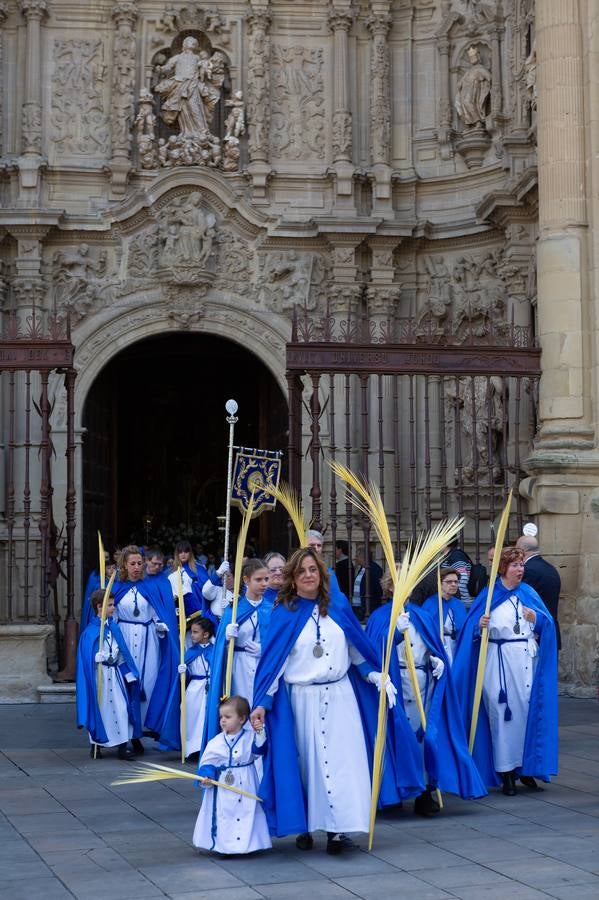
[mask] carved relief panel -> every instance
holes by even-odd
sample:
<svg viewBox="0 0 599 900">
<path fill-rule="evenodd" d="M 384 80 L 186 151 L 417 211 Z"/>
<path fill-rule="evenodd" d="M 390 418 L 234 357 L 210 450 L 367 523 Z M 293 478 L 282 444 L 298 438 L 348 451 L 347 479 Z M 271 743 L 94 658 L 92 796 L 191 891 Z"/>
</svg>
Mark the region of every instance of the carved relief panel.
<svg viewBox="0 0 599 900">
<path fill-rule="evenodd" d="M 324 53 L 322 48 L 310 48 L 298 45 L 286 46 L 274 44 L 271 50 L 272 113 L 271 126 L 271 149 L 274 157 L 296 160 L 323 159 L 325 154 L 325 137 L 326 109 L 324 83 Z"/>
<path fill-rule="evenodd" d="M 53 44 L 52 115 L 51 147 L 55 158 L 76 159 L 80 162 L 104 159 L 109 151 L 110 141 L 110 130 L 107 112 L 107 100 L 108 72 L 105 48 L 103 38 L 55 39 Z"/>
</svg>

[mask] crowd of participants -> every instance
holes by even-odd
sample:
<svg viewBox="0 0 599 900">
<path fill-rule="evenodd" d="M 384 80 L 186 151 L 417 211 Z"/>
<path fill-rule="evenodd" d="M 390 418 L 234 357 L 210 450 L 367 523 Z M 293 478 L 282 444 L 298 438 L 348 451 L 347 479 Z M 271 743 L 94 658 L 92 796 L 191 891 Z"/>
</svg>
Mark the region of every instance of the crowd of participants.
<svg viewBox="0 0 599 900">
<path fill-rule="evenodd" d="M 337 542 L 335 569 L 325 566 L 322 534 L 310 530 L 307 547 L 286 558 L 276 551 L 244 560 L 236 622 L 232 623 L 233 574 L 227 561 L 196 559 L 189 542 L 178 543 L 168 564 L 158 548 L 124 547 L 107 566 L 106 577 L 116 565 L 116 577 L 108 602 L 102 647 L 100 643 L 100 617 L 104 595 L 97 572 L 90 575 L 83 604 L 77 667 L 77 724 L 89 731 L 91 757 L 101 758 L 106 748 L 115 748 L 120 760 L 136 759 L 145 752 L 143 736 L 154 739 L 160 751 L 181 751 L 181 674 L 186 680 L 185 757 L 197 762 L 203 797 L 193 837 L 194 846 L 230 855 L 269 848 L 272 836 L 296 835 L 297 849 L 311 850 L 315 832 L 326 832 L 326 851 L 332 855 L 356 848 L 349 834 L 368 832 L 373 754 L 380 692 L 386 693 L 388 724 L 379 808 L 414 800 L 415 814 L 437 816 L 442 792 L 476 800 L 498 786 L 506 796 L 537 790 L 557 772 L 557 598 L 559 591 L 549 563 L 541 558 L 536 539 L 523 535 L 517 546 L 503 549 L 488 616 L 486 572 L 474 569 L 457 546 L 449 547 L 440 569 L 441 605 L 435 576 L 420 583 L 397 621 L 389 677 L 382 679 L 382 657 L 390 622 L 393 578 L 358 556 L 353 565 L 344 542 Z M 468 747 L 480 638 L 485 628 L 489 637 L 481 706 L 472 755 Z M 426 720 L 424 728 L 406 660 L 406 637 L 410 643 Z M 227 648 L 234 641 L 231 691 L 224 701 Z M 178 615 L 185 614 L 188 627 L 184 660 L 180 659 Z M 359 620 L 368 588 L 373 605 L 365 626 Z M 525 582 L 528 561 L 532 561 L 530 580 L 537 579 L 538 591 Z M 480 581 L 481 590 L 471 599 L 473 573 Z M 179 610 L 179 578 L 183 586 L 184 610 Z M 250 797 L 225 789 L 238 787 Z"/>
</svg>

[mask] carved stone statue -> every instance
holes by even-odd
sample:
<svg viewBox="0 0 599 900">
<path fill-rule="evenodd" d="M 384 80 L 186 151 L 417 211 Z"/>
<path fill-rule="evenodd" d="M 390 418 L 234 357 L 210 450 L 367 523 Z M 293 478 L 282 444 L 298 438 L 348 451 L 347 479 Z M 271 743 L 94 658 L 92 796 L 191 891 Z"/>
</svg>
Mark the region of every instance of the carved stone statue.
<svg viewBox="0 0 599 900">
<path fill-rule="evenodd" d="M 481 62 L 479 50 L 472 45 L 467 52 L 470 66 L 459 81 L 455 101 L 455 106 L 459 116 L 467 128 L 484 127 L 487 111 L 488 100 L 490 95 L 492 77 L 490 72 Z"/>
<path fill-rule="evenodd" d="M 537 64 L 536 43 L 534 43 L 530 52 L 524 63 L 525 83 L 531 109 L 536 111 L 537 105 L 537 93 L 536 76 Z"/>
<path fill-rule="evenodd" d="M 459 408 L 462 434 L 461 445 L 463 454 L 462 465 L 462 476 L 465 482 L 470 483 L 474 480 L 474 470 L 476 465 L 478 481 L 500 482 L 502 475 L 502 469 L 500 457 L 500 443 L 504 432 L 503 381 L 500 376 L 476 376 L 460 378 L 457 384 L 448 384 L 446 388 L 447 398 Z"/>
<path fill-rule="evenodd" d="M 245 133 L 245 112 L 244 108 L 243 95 L 241 91 L 236 91 L 233 99 L 226 101 L 225 106 L 231 109 L 225 121 L 225 141 L 230 138 L 238 138 Z"/>
<path fill-rule="evenodd" d="M 200 50 L 196 37 L 188 36 L 183 40 L 181 52 L 172 57 L 163 65 L 157 66 L 156 71 L 159 76 L 166 76 L 159 81 L 154 90 L 155 94 L 161 98 L 160 114 L 165 123 L 178 130 L 178 134 L 172 136 L 158 148 L 158 156 L 161 164 L 166 166 L 195 165 L 218 166 L 222 159 L 221 140 L 210 132 L 215 107 L 220 97 L 225 77 L 225 58 L 219 50 L 211 54 L 206 50 Z"/>
<path fill-rule="evenodd" d="M 136 132 L 141 168 L 148 169 L 155 168 L 158 164 L 158 156 L 155 144 L 155 135 L 156 117 L 153 110 L 154 102 L 151 92 L 146 89 L 142 89 L 139 96 L 139 106 L 137 115 L 134 123 Z"/>
<path fill-rule="evenodd" d="M 86 315 L 91 306 L 99 300 L 100 282 L 107 273 L 107 259 L 105 251 L 101 251 L 96 260 L 91 256 L 89 244 L 81 243 L 78 247 L 58 251 L 53 255 L 54 284 L 56 300 L 58 305 L 70 311 L 72 321 L 76 323 Z"/>
<path fill-rule="evenodd" d="M 451 301 L 451 292 L 450 273 L 443 256 L 427 257 L 424 261 L 428 277 L 428 282 L 426 290 L 426 302 L 416 322 L 416 331 L 425 330 L 431 333 L 443 333 L 443 327 Z"/>
<path fill-rule="evenodd" d="M 196 283 L 213 279 L 214 247 L 216 236 L 216 217 L 203 206 L 201 194 L 196 191 L 170 205 L 159 227 L 159 264 L 162 274 L 179 283 Z"/>
</svg>

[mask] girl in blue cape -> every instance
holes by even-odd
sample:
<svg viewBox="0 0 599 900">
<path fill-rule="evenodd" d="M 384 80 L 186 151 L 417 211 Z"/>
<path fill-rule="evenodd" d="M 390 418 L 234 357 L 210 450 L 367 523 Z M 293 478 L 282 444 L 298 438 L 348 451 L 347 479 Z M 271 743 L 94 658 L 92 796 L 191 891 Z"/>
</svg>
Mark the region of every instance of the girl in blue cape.
<svg viewBox="0 0 599 900">
<path fill-rule="evenodd" d="M 493 591 L 490 616 L 484 616 L 488 588 L 483 589 L 472 605 L 458 641 L 452 673 L 461 703 L 467 734 L 470 729 L 476 673 L 479 655 L 481 629 L 489 628 L 489 640 L 482 695 L 473 751 L 474 759 L 487 786 L 503 785 L 503 792 L 509 796 L 515 795 L 517 778 L 530 790 L 539 790 L 535 777 L 547 781 L 557 773 L 558 738 L 557 727 L 557 664 L 556 635 L 553 620 L 537 593 L 522 581 L 524 570 L 522 550 L 507 547 L 501 554 L 498 578 Z"/>
<path fill-rule="evenodd" d="M 142 554 L 137 546 L 131 545 L 124 548 L 121 555 L 120 580 L 113 585 L 116 604 L 115 617 L 140 674 L 142 726 L 144 731 L 157 736 L 161 731 L 169 695 L 178 664 L 177 621 L 170 591 L 166 591 L 158 581 L 146 579 Z M 138 738 L 134 743 L 134 749 L 139 753 L 143 753 L 143 744 Z"/>
<path fill-rule="evenodd" d="M 239 600 L 237 610 L 237 622 L 232 625 L 232 607 L 228 607 L 223 614 L 216 636 L 212 666 L 211 686 L 208 698 L 208 710 L 204 743 L 219 732 L 219 705 L 224 692 L 228 644 L 231 639 L 235 639 L 233 662 L 231 693 L 246 698 L 251 704 L 254 687 L 254 680 L 260 657 L 261 649 L 269 628 L 273 606 L 271 602 L 263 599 L 268 582 L 268 571 L 261 559 L 249 559 L 243 567 L 242 574 L 245 593 Z"/>
<path fill-rule="evenodd" d="M 201 750 L 207 704 L 207 695 L 210 685 L 211 665 L 213 650 L 214 623 L 210 619 L 199 617 L 191 621 L 189 632 L 190 642 L 185 653 L 184 662 L 178 666 L 177 675 L 173 683 L 164 722 L 159 741 L 161 749 L 181 750 L 181 709 L 180 674 L 186 674 L 186 742 L 185 757 L 197 754 Z"/>
<path fill-rule="evenodd" d="M 404 612 L 399 615 L 395 631 L 395 652 L 391 654 L 390 675 L 394 683 L 401 684 L 403 704 L 412 729 L 421 746 L 421 763 L 426 774 L 427 788 L 415 801 L 414 810 L 417 814 L 428 816 L 438 813 L 440 808 L 433 794 L 435 789 L 457 794 L 466 799 L 484 796 L 487 792 L 469 753 L 461 716 L 461 711 L 451 677 L 449 662 L 440 638 L 439 628 L 424 609 L 413 603 L 407 603 Z M 373 612 L 368 621 L 366 632 L 374 647 L 379 650 L 381 663 L 389 629 L 392 603 L 388 602 Z M 406 666 L 404 633 L 407 629 L 410 640 L 419 688 L 426 716 L 426 731 L 423 732 L 410 676 Z M 393 581 L 388 573 L 382 580 L 383 596 L 390 596 L 393 591 Z"/>
<path fill-rule="evenodd" d="M 204 566 L 196 561 L 190 542 L 185 540 L 177 543 L 174 549 L 174 556 L 172 570 L 168 577 L 172 590 L 173 598 L 178 599 L 178 580 L 177 569 L 181 567 L 181 574 L 186 618 L 198 611 L 212 619 L 209 606 L 202 593 L 203 586 L 208 580 L 220 585 L 220 577 L 228 568 L 228 562 L 225 569 L 222 564 L 216 575 L 212 579 Z"/>
<path fill-rule="evenodd" d="M 117 747 L 119 759 L 132 759 L 133 755 L 127 748 L 128 740 L 139 738 L 141 734 L 141 724 L 139 690 L 139 673 L 118 625 L 111 618 L 114 611 L 114 595 L 108 598 L 102 648 L 99 647 L 101 620 L 101 610 L 105 591 L 101 590 L 93 591 L 90 600 L 93 617 L 81 635 L 77 652 L 76 697 L 77 727 L 88 729 L 91 745 L 90 754 L 94 759 L 102 756 L 99 747 Z M 98 701 L 97 673 L 101 664 L 102 680 L 101 702 Z"/>
<path fill-rule="evenodd" d="M 387 749 L 380 800 L 381 805 L 397 804 L 405 796 L 414 796 L 423 790 L 417 744 L 401 706 L 395 706 L 396 690 L 390 679 L 383 687 L 375 651 L 343 595 L 329 596 L 329 576 L 320 555 L 309 547 L 295 551 L 285 568 L 284 579 L 255 678 L 252 724 L 259 729 L 267 721 L 270 748 L 264 764 L 264 777 L 259 791 L 272 835 L 297 834 L 297 849 L 308 850 L 313 846 L 312 831 L 327 831 L 327 852 L 333 855 L 354 847 L 346 832 L 367 832 L 369 828 L 372 760 L 376 734 L 379 692 L 385 689 L 390 709 Z"/>
<path fill-rule="evenodd" d="M 459 596 L 460 574 L 457 569 L 449 568 L 441 568 L 440 573 L 442 606 L 443 612 L 443 645 L 450 664 L 452 664 L 455 653 L 455 649 L 460 632 L 467 616 L 467 612 L 462 601 Z M 421 608 L 431 617 L 436 632 L 440 635 L 439 608 L 439 600 L 437 592 L 424 601 Z"/>
<path fill-rule="evenodd" d="M 81 611 L 80 631 L 82 632 L 93 619 L 95 615 L 91 602 L 91 596 L 94 591 L 101 589 L 100 576 L 99 571 L 93 570 L 90 574 L 85 588 Z M 107 584 L 117 565 L 111 561 L 107 552 L 105 552 L 106 561 L 105 574 L 106 585 Z"/>
</svg>

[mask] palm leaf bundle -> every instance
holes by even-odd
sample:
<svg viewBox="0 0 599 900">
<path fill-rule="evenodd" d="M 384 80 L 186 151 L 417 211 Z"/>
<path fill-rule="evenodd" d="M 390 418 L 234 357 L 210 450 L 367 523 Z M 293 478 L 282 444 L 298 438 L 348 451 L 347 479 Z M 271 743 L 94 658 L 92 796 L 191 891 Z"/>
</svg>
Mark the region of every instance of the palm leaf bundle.
<svg viewBox="0 0 599 900">
<path fill-rule="evenodd" d="M 200 778 L 197 774 L 155 763 L 140 763 L 128 769 L 131 774 L 117 779 L 110 784 L 114 786 L 145 783 L 174 779 L 185 779 L 197 782 Z M 240 788 L 209 778 L 202 777 L 203 781 L 207 782 L 216 787 L 227 790 L 254 800 L 258 802 L 262 802 L 261 798 Z"/>
</svg>

